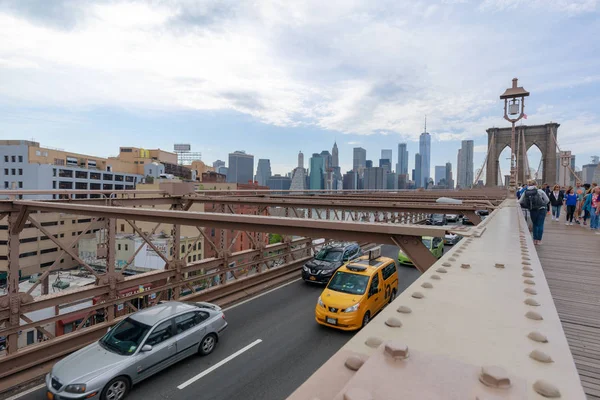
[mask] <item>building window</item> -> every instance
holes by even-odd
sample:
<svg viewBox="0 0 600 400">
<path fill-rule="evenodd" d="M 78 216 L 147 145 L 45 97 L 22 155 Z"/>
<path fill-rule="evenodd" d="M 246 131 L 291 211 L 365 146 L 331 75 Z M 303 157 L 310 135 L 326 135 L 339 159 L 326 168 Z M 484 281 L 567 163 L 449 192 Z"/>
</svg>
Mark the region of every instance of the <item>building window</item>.
<svg viewBox="0 0 600 400">
<path fill-rule="evenodd" d="M 101 188 L 101 184 L 97 183 L 90 183 L 90 190 L 100 190 Z M 92 195 L 90 196 L 95 196 L 91 198 L 98 198 L 101 196 L 99 195 Z"/>
<path fill-rule="evenodd" d="M 55 221 L 51 221 L 47 222 L 42 222 L 40 225 L 44 227 L 49 226 L 56 226 L 59 224 Z"/>
<path fill-rule="evenodd" d="M 88 177 L 88 173 L 85 171 L 76 171 L 75 173 L 75 177 L 79 179 L 87 179 Z"/>
<path fill-rule="evenodd" d="M 215 235 L 215 230 L 213 227 L 211 230 L 211 237 L 214 237 Z"/>
<path fill-rule="evenodd" d="M 113 180 L 113 175 L 111 174 L 105 174 L 107 173 L 103 174 L 103 180 Z"/>
<path fill-rule="evenodd" d="M 103 190 L 111 190 L 113 189 L 113 185 L 111 184 L 103 184 Z"/>
<path fill-rule="evenodd" d="M 119 150 L 123 153 L 130 153 L 132 152 L 132 148 L 122 148 Z"/>
<path fill-rule="evenodd" d="M 67 155 L 66 160 L 66 164 L 69 165 L 74 166 L 78 166 L 78 159 L 74 157 L 68 157 Z"/>
<path fill-rule="evenodd" d="M 24 169 L 20 168 L 18 170 L 18 175 L 23 175 L 23 170 Z"/>
<path fill-rule="evenodd" d="M 56 189 L 56 181 L 53 181 L 52 184 L 52 188 L 55 189 Z"/>
<path fill-rule="evenodd" d="M 18 182 L 18 187 L 21 188 L 23 188 L 23 182 L 21 181 Z"/>
<path fill-rule="evenodd" d="M 4 160 L 7 164 L 9 161 L 9 156 L 5 155 L 4 158 Z"/>
<path fill-rule="evenodd" d="M 181 253 L 184 254 L 185 254 L 185 245 L 181 245 Z"/>
<path fill-rule="evenodd" d="M 58 189 L 73 189 L 73 182 L 59 181 Z"/>
<path fill-rule="evenodd" d="M 101 179 L 101 174 L 99 173 L 91 172 L 90 175 L 90 179 L 99 180 Z"/>
<path fill-rule="evenodd" d="M 60 236 L 60 238 L 64 238 L 65 234 L 64 236 L 64 233 L 61 233 Z"/>
<path fill-rule="evenodd" d="M 56 177 L 56 170 L 54 167 L 53 172 L 53 176 Z"/>
<path fill-rule="evenodd" d="M 19 155 L 18 157 L 18 161 L 21 162 L 23 162 L 23 156 Z"/>
<path fill-rule="evenodd" d="M 7 175 L 9 175 L 9 169 L 7 168 L 4 169 L 4 174 Z"/>
<path fill-rule="evenodd" d="M 115 190 L 123 190 L 123 185 L 117 184 L 114 186 Z"/>
<path fill-rule="evenodd" d="M 79 219 L 78 218 L 77 223 L 87 223 L 91 222 L 91 218 L 86 218 L 84 219 Z"/>
<path fill-rule="evenodd" d="M 35 342 L 35 338 L 34 336 L 35 330 L 31 330 L 27 332 L 27 345 L 31 345 L 32 344 Z"/>
<path fill-rule="evenodd" d="M 123 224 L 121 224 L 120 228 L 121 232 L 124 232 L 125 230 L 125 225 Z"/>
<path fill-rule="evenodd" d="M 59 177 L 65 177 L 72 178 L 73 176 L 73 172 L 72 170 L 60 169 L 59 172 Z"/>
<path fill-rule="evenodd" d="M 43 268 L 51 266 L 55 263 L 53 262 L 48 262 L 40 264 L 40 268 L 41 267 Z"/>
<path fill-rule="evenodd" d="M 37 255 L 37 251 L 31 251 L 33 252 L 28 252 L 20 254 L 19 257 L 19 258 L 23 258 L 32 256 L 36 256 Z"/>
<path fill-rule="evenodd" d="M 41 249 L 40 254 L 44 254 L 56 252 L 58 251 L 58 248 L 54 247 L 56 248 L 51 248 L 42 250 Z"/>
<path fill-rule="evenodd" d="M 76 182 L 75 184 L 75 188 L 81 190 L 87 190 L 88 186 L 87 182 Z M 84 197 L 82 198 L 85 198 L 85 194 Z"/>
<path fill-rule="evenodd" d="M 192 260 L 195 261 L 197 260 L 197 256 L 195 255 L 194 254 Z"/>
<path fill-rule="evenodd" d="M 128 244 L 125 244 L 124 247 L 125 251 L 128 251 Z"/>
<path fill-rule="evenodd" d="M 12 155 L 14 156 L 11 156 L 11 160 L 12 162 L 16 162 L 16 156 Z"/>
<path fill-rule="evenodd" d="M 88 168 L 96 168 L 97 166 L 96 160 L 88 160 Z"/>
<path fill-rule="evenodd" d="M 59 159 L 55 158 L 54 161 L 54 165 L 60 166 L 64 166 L 65 164 L 65 160 L 63 159 Z"/>
<path fill-rule="evenodd" d="M 191 262 L 192 257 L 190 256 L 188 256 L 188 263 Z"/>
<path fill-rule="evenodd" d="M 10 182 L 6 181 L 4 183 L 4 188 L 7 189 L 9 188 L 9 183 Z"/>
<path fill-rule="evenodd" d="M 134 182 L 134 180 L 133 176 L 126 176 L 125 179 L 126 182 Z"/>
<path fill-rule="evenodd" d="M 121 244 L 117 244 L 119 245 L 116 247 L 118 247 L 118 251 L 122 250 L 121 249 Z"/>
<path fill-rule="evenodd" d="M 11 175 L 16 175 L 16 170 L 17 169 L 13 168 L 11 170 Z"/>
<path fill-rule="evenodd" d="M 121 183 L 124 179 L 123 175 L 115 175 L 115 181 L 120 181 Z"/>
</svg>

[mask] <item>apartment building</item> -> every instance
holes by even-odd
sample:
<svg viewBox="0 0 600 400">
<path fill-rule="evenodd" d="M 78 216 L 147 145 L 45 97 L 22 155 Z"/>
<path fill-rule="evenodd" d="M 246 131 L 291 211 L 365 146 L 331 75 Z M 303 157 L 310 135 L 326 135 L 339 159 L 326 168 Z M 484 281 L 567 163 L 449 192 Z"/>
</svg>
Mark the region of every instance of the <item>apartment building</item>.
<svg viewBox="0 0 600 400">
<path fill-rule="evenodd" d="M 136 148 L 122 147 L 118 157 L 99 157 L 39 146 L 38 142 L 22 140 L 0 140 L 0 199 L 9 197 L 2 194 L 2 190 L 48 190 L 67 189 L 90 190 L 134 190 L 151 169 L 158 165 L 164 173 L 167 165 L 171 165 L 170 170 L 178 169 L 176 154 L 157 149 L 151 150 Z M 20 272 L 22 277 L 38 274 L 51 265 L 61 252 L 58 246 L 34 227 L 28 223 L 20 236 Z M 67 242 L 83 231 L 92 218 L 54 213 L 38 213 L 33 215 L 53 236 Z M 5 280 L 8 267 L 7 252 L 8 227 L 6 218 L 0 221 L 0 283 Z M 78 265 L 70 256 L 64 256 L 59 261 L 62 269 L 74 268 Z M 55 199 L 59 196 L 55 194 L 37 194 L 35 195 L 19 195 L 20 198 L 39 199 Z M 103 221 L 98 220 L 82 238 L 88 238 L 103 227 Z M 78 198 L 98 198 L 100 194 L 77 194 Z"/>
</svg>

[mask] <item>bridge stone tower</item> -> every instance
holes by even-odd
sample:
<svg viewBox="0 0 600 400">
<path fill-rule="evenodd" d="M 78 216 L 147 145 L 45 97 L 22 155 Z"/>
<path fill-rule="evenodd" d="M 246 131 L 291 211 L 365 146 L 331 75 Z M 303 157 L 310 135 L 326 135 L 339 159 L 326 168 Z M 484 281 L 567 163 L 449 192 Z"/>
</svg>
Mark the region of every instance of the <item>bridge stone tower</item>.
<svg viewBox="0 0 600 400">
<path fill-rule="evenodd" d="M 557 182 L 557 130 L 560 124 L 556 123 L 547 123 L 549 124 L 528 126 L 524 125 L 515 127 L 517 162 L 517 183 L 521 183 L 525 182 L 527 173 L 524 167 L 524 156 L 531 146 L 536 145 L 541 152 L 543 173 L 542 181 L 552 185 Z M 488 144 L 489 152 L 486 164 L 486 186 L 498 186 L 499 157 L 504 148 L 510 147 L 511 141 L 511 127 L 506 128 L 493 128 L 487 129 L 488 137 Z"/>
</svg>

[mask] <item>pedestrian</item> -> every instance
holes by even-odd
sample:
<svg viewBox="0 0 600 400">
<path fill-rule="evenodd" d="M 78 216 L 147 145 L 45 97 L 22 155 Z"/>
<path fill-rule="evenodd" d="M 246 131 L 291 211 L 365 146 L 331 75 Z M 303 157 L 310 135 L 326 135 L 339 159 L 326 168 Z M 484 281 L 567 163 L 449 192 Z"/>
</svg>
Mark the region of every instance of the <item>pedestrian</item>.
<svg viewBox="0 0 600 400">
<path fill-rule="evenodd" d="M 552 221 L 559 221 L 560 213 L 564 200 L 564 193 L 560 189 L 559 185 L 555 184 L 553 188 L 548 197 L 549 197 L 550 202 L 552 209 Z"/>
<path fill-rule="evenodd" d="M 549 195 L 551 191 L 550 187 L 548 183 L 544 183 L 542 186 L 542 189 L 546 194 L 549 198 Z M 547 212 L 549 215 L 551 210 L 551 206 L 550 202 L 548 202 L 547 207 Z"/>
<path fill-rule="evenodd" d="M 577 202 L 577 196 L 574 191 L 573 187 L 568 187 L 565 197 L 565 206 L 567 214 L 566 217 L 566 221 L 565 225 L 573 225 L 573 219 L 576 208 Z"/>
<path fill-rule="evenodd" d="M 585 193 L 585 189 L 582 183 L 581 182 L 577 182 L 574 192 L 577 196 L 577 202 L 575 212 L 575 221 L 577 224 L 581 224 L 582 210 L 583 204 L 583 200 Z"/>
<path fill-rule="evenodd" d="M 590 222 L 590 226 L 591 230 L 598 232 L 600 228 L 600 187 L 596 186 L 591 194 L 589 194 L 590 198 L 590 206 L 589 210 L 591 218 Z"/>
<path fill-rule="evenodd" d="M 518 200 L 519 198 L 519 201 L 523 193 L 526 189 L 527 188 L 527 184 L 522 184 L 521 188 L 518 190 L 516 194 Z"/>
<path fill-rule="evenodd" d="M 542 241 L 543 231 L 546 213 L 547 205 L 549 201 L 548 197 L 542 189 L 538 189 L 536 182 L 534 179 L 528 181 L 528 187 L 522 195 L 519 201 L 522 207 L 528 209 L 531 219 L 533 227 L 532 232 L 535 245 L 541 245 Z"/>
</svg>

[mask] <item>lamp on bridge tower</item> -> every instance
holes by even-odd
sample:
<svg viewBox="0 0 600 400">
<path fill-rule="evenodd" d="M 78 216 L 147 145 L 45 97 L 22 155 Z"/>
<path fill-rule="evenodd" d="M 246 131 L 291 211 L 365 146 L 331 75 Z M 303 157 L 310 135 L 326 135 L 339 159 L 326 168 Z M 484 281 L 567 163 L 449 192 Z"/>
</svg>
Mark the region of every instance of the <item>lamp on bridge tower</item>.
<svg viewBox="0 0 600 400">
<path fill-rule="evenodd" d="M 516 144 L 515 131 L 515 124 L 524 117 L 524 98 L 531 94 L 522 87 L 518 87 L 518 78 L 513 78 L 512 83 L 512 87 L 507 89 L 499 98 L 504 100 L 504 119 L 512 123 L 511 138 L 511 166 L 509 187 L 509 191 L 513 194 L 516 190 L 516 182 L 517 172 L 516 153 L 515 148 Z"/>
</svg>

